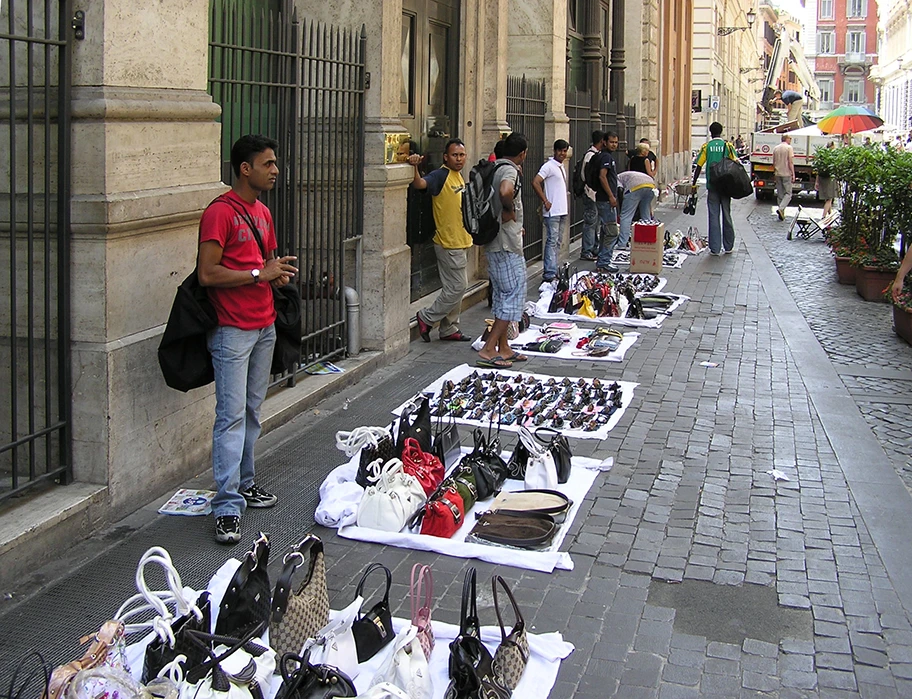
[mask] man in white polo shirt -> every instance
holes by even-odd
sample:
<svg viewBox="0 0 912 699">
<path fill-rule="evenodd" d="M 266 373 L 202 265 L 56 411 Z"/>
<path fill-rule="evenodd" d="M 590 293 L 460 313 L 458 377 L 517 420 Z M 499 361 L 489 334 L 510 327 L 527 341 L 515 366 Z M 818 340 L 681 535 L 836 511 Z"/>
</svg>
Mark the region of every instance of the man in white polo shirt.
<svg viewBox="0 0 912 699">
<path fill-rule="evenodd" d="M 567 178 L 563 165 L 568 153 L 569 143 L 562 139 L 557 139 L 553 146 L 554 155 L 545 162 L 533 180 L 532 186 L 541 203 L 545 237 L 543 248 L 543 281 L 552 281 L 557 274 L 562 233 L 568 214 L 568 193 Z"/>
</svg>

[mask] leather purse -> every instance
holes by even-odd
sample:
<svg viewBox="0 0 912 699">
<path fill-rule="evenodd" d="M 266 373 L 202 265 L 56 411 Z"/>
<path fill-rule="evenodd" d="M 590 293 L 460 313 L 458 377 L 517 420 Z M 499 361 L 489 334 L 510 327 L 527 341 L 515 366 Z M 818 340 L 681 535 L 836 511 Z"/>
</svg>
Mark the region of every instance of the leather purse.
<svg viewBox="0 0 912 699">
<path fill-rule="evenodd" d="M 478 499 L 478 495 L 474 473 L 470 465 L 460 463 L 451 473 L 445 482 L 456 490 L 462 498 L 465 511 L 467 513 L 471 511 Z"/>
<path fill-rule="evenodd" d="M 487 512 L 481 515 L 473 528 L 466 538 L 467 541 L 522 549 L 535 550 L 545 549 L 550 545 L 557 531 L 557 526 L 552 516 L 546 514 L 533 512 Z"/>
<path fill-rule="evenodd" d="M 410 592 L 411 614 L 411 623 L 416 629 L 416 636 L 426 658 L 430 659 L 435 643 L 435 639 L 431 622 L 431 611 L 430 607 L 433 597 L 433 578 L 430 566 L 416 563 L 411 570 Z"/>
<path fill-rule="evenodd" d="M 544 444 L 553 457 L 557 472 L 557 482 L 562 485 L 568 481 L 571 471 L 572 454 L 569 443 L 566 437 L 556 429 L 545 427 L 539 427 L 534 434 L 537 439 Z"/>
<path fill-rule="evenodd" d="M 393 459 L 381 467 L 379 461 L 372 463 L 372 471 L 377 473 L 375 485 L 370 486 L 365 490 L 357 509 L 356 520 L 358 525 L 383 531 L 398 532 L 403 529 L 411 516 L 422 507 L 426 500 L 426 495 L 424 489 L 415 477 L 404 472 L 402 462 L 398 459 Z"/>
<path fill-rule="evenodd" d="M 141 678 L 142 683 L 146 684 L 156 678 L 161 669 L 181 655 L 187 657 L 183 664 L 190 665 L 197 664 L 203 660 L 205 656 L 199 652 L 198 648 L 189 642 L 187 635 L 189 631 L 209 631 L 211 627 L 211 605 L 208 591 L 203 591 L 196 600 L 195 609 L 177 618 L 171 625 L 171 630 L 174 640 L 173 644 L 169 644 L 157 636 L 146 647 Z"/>
<path fill-rule="evenodd" d="M 381 600 L 374 604 L 366 614 L 361 615 L 360 611 L 352 625 L 352 632 L 354 637 L 357 654 L 358 664 L 363 663 L 372 657 L 395 638 L 393 629 L 389 599 L 392 577 L 388 568 L 380 563 L 371 563 L 364 572 L 357 586 L 356 593 L 359 597 L 363 596 L 364 584 L 371 573 L 378 570 L 382 570 L 386 577 L 386 586 L 384 594 Z"/>
<path fill-rule="evenodd" d="M 552 455 L 534 436 L 526 427 L 520 427 L 519 438 L 530 454 L 525 468 L 524 483 L 525 489 L 547 489 L 552 490 L 556 488 L 558 483 L 556 466 Z"/>
<path fill-rule="evenodd" d="M 324 550 L 322 541 L 314 535 L 308 535 L 283 558 L 283 569 L 278 579 L 272 599 L 272 613 L 270 625 L 270 643 L 280 656 L 290 653 L 299 653 L 308 638 L 314 637 L 329 621 L 329 603 L 325 570 Z M 306 576 L 296 590 L 292 591 L 293 576 L 310 558 Z"/>
<path fill-rule="evenodd" d="M 216 635 L 231 637 L 243 637 L 249 629 L 260 625 L 267 629 L 269 623 L 272 591 L 267 570 L 270 546 L 267 535 L 261 532 L 253 545 L 252 549 L 246 553 L 230 582 L 220 605 L 215 630 Z"/>
<path fill-rule="evenodd" d="M 438 419 L 433 440 L 433 452 L 443 465 L 445 469 L 452 467 L 459 459 L 461 452 L 461 446 L 460 437 L 457 428 L 457 424 L 454 419 L 444 425 L 441 413 Z"/>
<path fill-rule="evenodd" d="M 431 453 L 422 451 L 417 440 L 413 438 L 407 438 L 402 453 L 403 472 L 415 477 L 421 485 L 426 495 L 433 493 L 443 480 L 445 475 L 444 466 L 438 457 Z"/>
<path fill-rule="evenodd" d="M 420 515 L 421 519 L 420 534 L 450 539 L 463 524 L 465 516 L 465 508 L 461 496 L 454 488 L 446 488 L 438 492 L 425 506 Z"/>
<path fill-rule="evenodd" d="M 568 497 L 558 491 L 550 490 L 525 490 L 512 492 L 501 491 L 495 498 L 490 508 L 489 512 L 531 512 L 550 515 L 558 523 L 563 523 L 573 503 Z"/>
<path fill-rule="evenodd" d="M 405 626 L 396 637 L 393 652 L 377 671 L 371 681 L 371 686 L 382 684 L 390 684 L 404 691 L 408 699 L 432 699 L 433 687 L 427 658 L 417 638 L 417 630 L 415 626 Z"/>
<path fill-rule="evenodd" d="M 450 681 L 445 693 L 445 699 L 510 699 L 511 691 L 504 686 L 494 672 L 492 656 L 480 639 L 480 628 L 477 613 L 476 586 L 476 570 L 471 566 L 466 573 L 462 593 L 459 635 L 449 644 L 450 652 L 448 666 Z"/>
<path fill-rule="evenodd" d="M 524 480 L 527 464 L 530 457 L 529 451 L 526 447 L 522 440 L 518 438 L 510 459 L 507 463 L 507 478 L 515 480 Z"/>
<path fill-rule="evenodd" d="M 396 443 L 397 454 L 400 458 L 405 445 L 405 439 L 412 438 L 417 440 L 423 452 L 432 453 L 432 438 L 431 415 L 429 400 L 426 396 L 421 396 L 417 401 L 417 409 L 415 409 L 415 402 L 406 407 L 401 413 L 398 426 L 398 435 Z"/>
<path fill-rule="evenodd" d="M 357 697 L 357 691 L 351 678 L 337 668 L 324 664 L 311 664 L 308 651 L 302 656 L 291 653 L 287 653 L 282 656 L 279 667 L 283 680 L 275 699 L 331 699 L 341 697 Z"/>
<path fill-rule="evenodd" d="M 360 452 L 358 469 L 356 475 L 356 483 L 365 488 L 369 486 L 370 466 L 373 462 L 379 460 L 384 463 L 398 456 L 396 452 L 395 445 L 390 428 L 360 426 L 349 432 L 339 430 L 336 434 L 336 447 L 350 458 Z"/>
<path fill-rule="evenodd" d="M 258 639 L 266 630 L 265 624 L 256 624 L 241 638 L 197 631 L 188 631 L 187 638 L 206 654 L 206 660 L 198 665 L 188 668 L 179 685 L 179 694 L 197 699 L 264 699 L 264 688 L 268 691 L 276 665 L 275 651 Z"/>
<path fill-rule="evenodd" d="M 507 466 L 499 454 L 499 441 L 495 438 L 492 442 L 486 439 L 483 432 L 480 428 L 476 428 L 473 433 L 475 445 L 473 452 L 463 459 L 463 463 L 469 465 L 473 473 L 479 500 L 484 500 L 490 497 L 502 486 L 507 474 Z"/>
<path fill-rule="evenodd" d="M 523 616 L 508 585 L 502 577 L 498 575 L 492 578 L 492 587 L 495 611 L 501 632 L 501 642 L 493 657 L 493 670 L 503 686 L 511 691 L 515 690 L 521 679 L 529 659 L 530 653 L 529 644 Z M 498 595 L 498 586 L 502 587 L 509 599 L 513 609 L 515 620 L 513 628 L 508 635 L 503 624 Z"/>
</svg>

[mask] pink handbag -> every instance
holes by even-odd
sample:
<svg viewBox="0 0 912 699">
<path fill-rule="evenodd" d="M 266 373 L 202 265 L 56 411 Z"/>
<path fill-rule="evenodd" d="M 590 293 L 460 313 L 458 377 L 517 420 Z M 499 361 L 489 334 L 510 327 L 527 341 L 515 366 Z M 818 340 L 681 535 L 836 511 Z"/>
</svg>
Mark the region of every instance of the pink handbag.
<svg viewBox="0 0 912 699">
<path fill-rule="evenodd" d="M 430 619 L 431 613 L 430 606 L 433 593 L 433 580 L 430 566 L 417 563 L 413 566 L 411 573 L 411 586 L 410 590 L 411 610 L 411 622 L 417 629 L 417 638 L 426 657 L 429 662 L 435 641 Z M 424 589 L 423 606 L 422 606 L 422 588 Z"/>
</svg>

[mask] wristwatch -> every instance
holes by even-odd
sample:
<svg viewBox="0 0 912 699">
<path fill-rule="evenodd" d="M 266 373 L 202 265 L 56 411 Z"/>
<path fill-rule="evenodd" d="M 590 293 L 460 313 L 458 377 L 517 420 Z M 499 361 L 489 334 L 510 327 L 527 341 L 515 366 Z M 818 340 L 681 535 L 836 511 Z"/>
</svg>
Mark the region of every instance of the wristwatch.
<svg viewBox="0 0 912 699">
<path fill-rule="evenodd" d="M 260 279 L 260 269 L 252 269 L 251 272 L 250 272 L 254 280 L 254 283 L 259 283 Z"/>
</svg>

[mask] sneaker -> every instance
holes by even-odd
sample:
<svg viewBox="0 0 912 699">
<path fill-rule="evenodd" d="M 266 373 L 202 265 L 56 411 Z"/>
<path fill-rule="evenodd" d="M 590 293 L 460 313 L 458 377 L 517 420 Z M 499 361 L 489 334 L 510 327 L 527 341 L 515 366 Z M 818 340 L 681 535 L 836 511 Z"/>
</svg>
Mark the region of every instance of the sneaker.
<svg viewBox="0 0 912 699">
<path fill-rule="evenodd" d="M 419 312 L 416 317 L 419 334 L 423 341 L 427 343 L 431 342 L 430 333 L 432 327 L 423 321 L 420 316 Z"/>
<path fill-rule="evenodd" d="M 215 539 L 218 543 L 229 544 L 236 544 L 241 541 L 240 522 L 240 517 L 235 515 L 221 516 L 216 518 Z"/>
<path fill-rule="evenodd" d="M 594 261 L 597 259 L 597 255 L 596 255 L 592 253 L 584 253 L 580 256 L 580 260 L 587 261 Z"/>
<path fill-rule="evenodd" d="M 269 508 L 274 506 L 277 502 L 277 497 L 259 487 L 254 483 L 249 488 L 241 490 L 240 493 L 245 499 L 248 507 L 255 508 Z"/>
<path fill-rule="evenodd" d="M 717 252 L 714 251 L 710 251 L 710 255 L 715 256 L 721 256 L 723 253 L 721 251 Z"/>
</svg>

